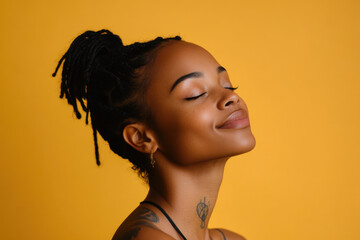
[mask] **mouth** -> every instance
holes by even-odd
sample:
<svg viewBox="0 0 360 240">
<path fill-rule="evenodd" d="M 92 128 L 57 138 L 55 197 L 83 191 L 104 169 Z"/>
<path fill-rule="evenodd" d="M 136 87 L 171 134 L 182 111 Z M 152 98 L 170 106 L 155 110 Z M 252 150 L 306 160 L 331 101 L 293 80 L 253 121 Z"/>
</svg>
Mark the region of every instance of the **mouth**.
<svg viewBox="0 0 360 240">
<path fill-rule="evenodd" d="M 240 109 L 230 114 L 230 115 L 222 124 L 216 127 L 218 129 L 239 129 L 244 128 L 249 126 L 250 124 L 247 112 L 245 110 L 241 109 Z"/>
</svg>

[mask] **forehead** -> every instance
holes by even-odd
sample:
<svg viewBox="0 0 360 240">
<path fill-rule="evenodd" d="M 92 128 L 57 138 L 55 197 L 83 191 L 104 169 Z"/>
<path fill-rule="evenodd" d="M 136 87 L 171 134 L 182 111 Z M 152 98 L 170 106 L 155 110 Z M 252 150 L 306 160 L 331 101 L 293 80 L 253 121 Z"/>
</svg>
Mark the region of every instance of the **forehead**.
<svg viewBox="0 0 360 240">
<path fill-rule="evenodd" d="M 172 41 L 172 42 L 159 49 L 156 54 L 154 61 L 151 67 L 151 74 L 152 81 L 160 82 L 166 85 L 170 85 L 176 81 L 176 79 L 186 74 L 193 72 L 203 72 L 204 75 L 212 73 L 216 73 L 217 69 L 219 65 L 212 55 L 207 51 L 203 48 L 197 45 L 188 42 L 182 41 Z"/>
</svg>

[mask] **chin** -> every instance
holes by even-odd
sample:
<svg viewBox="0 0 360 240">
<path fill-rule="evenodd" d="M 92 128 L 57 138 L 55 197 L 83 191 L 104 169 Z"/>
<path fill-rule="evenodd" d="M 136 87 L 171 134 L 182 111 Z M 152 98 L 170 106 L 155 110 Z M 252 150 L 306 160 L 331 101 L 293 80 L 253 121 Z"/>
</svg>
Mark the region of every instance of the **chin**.
<svg viewBox="0 0 360 240">
<path fill-rule="evenodd" d="M 239 142 L 238 146 L 238 150 L 236 154 L 234 155 L 238 155 L 243 154 L 249 152 L 253 149 L 254 149 L 256 145 L 256 141 L 255 137 L 251 134 L 252 135 L 247 138 L 242 138 Z"/>
</svg>

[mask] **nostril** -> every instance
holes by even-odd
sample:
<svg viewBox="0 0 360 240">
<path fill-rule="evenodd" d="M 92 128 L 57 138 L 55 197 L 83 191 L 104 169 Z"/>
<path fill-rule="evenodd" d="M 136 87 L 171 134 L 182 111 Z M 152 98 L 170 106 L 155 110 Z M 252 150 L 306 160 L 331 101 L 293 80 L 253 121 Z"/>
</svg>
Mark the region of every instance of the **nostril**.
<svg viewBox="0 0 360 240">
<path fill-rule="evenodd" d="M 225 105 L 225 107 L 229 106 L 231 104 L 235 102 L 232 101 L 228 101 Z"/>
</svg>

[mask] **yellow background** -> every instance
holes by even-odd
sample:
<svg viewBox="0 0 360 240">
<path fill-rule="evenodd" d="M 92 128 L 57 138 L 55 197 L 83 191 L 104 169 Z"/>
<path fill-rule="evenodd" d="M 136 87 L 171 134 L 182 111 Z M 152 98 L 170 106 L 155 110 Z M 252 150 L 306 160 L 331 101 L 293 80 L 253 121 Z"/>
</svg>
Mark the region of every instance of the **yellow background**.
<svg viewBox="0 0 360 240">
<path fill-rule="evenodd" d="M 1 32 L 0 45 L 0 102 L 1 160 L 0 239 L 110 239 L 118 226 L 127 215 L 145 196 L 148 187 L 131 171 L 129 164 L 112 153 L 104 141 L 100 140 L 100 154 L 103 165 L 99 168 L 95 164 L 91 127 L 76 118 L 67 102 L 59 99 L 60 76 L 54 79 L 51 75 L 58 61 L 73 39 L 84 31 L 107 28 L 121 36 L 126 44 L 153 39 L 158 36 L 173 36 L 179 34 L 185 40 L 199 44 L 209 50 L 228 71 L 234 84 L 239 86 L 238 93 L 248 104 L 253 132 L 257 139 L 257 146 L 251 153 L 232 158 L 228 163 L 218 201 L 210 225 L 227 228 L 242 233 L 248 240 L 320 240 L 360 240 L 360 81 L 360 37 L 360 1 L 328 0 L 269 1 L 265 0 L 181 1 L 166 0 L 158 1 L 119 0 L 109 1 L 70 0 L 54 1 L 45 0 L 19 1 L 0 1 Z"/>
</svg>

